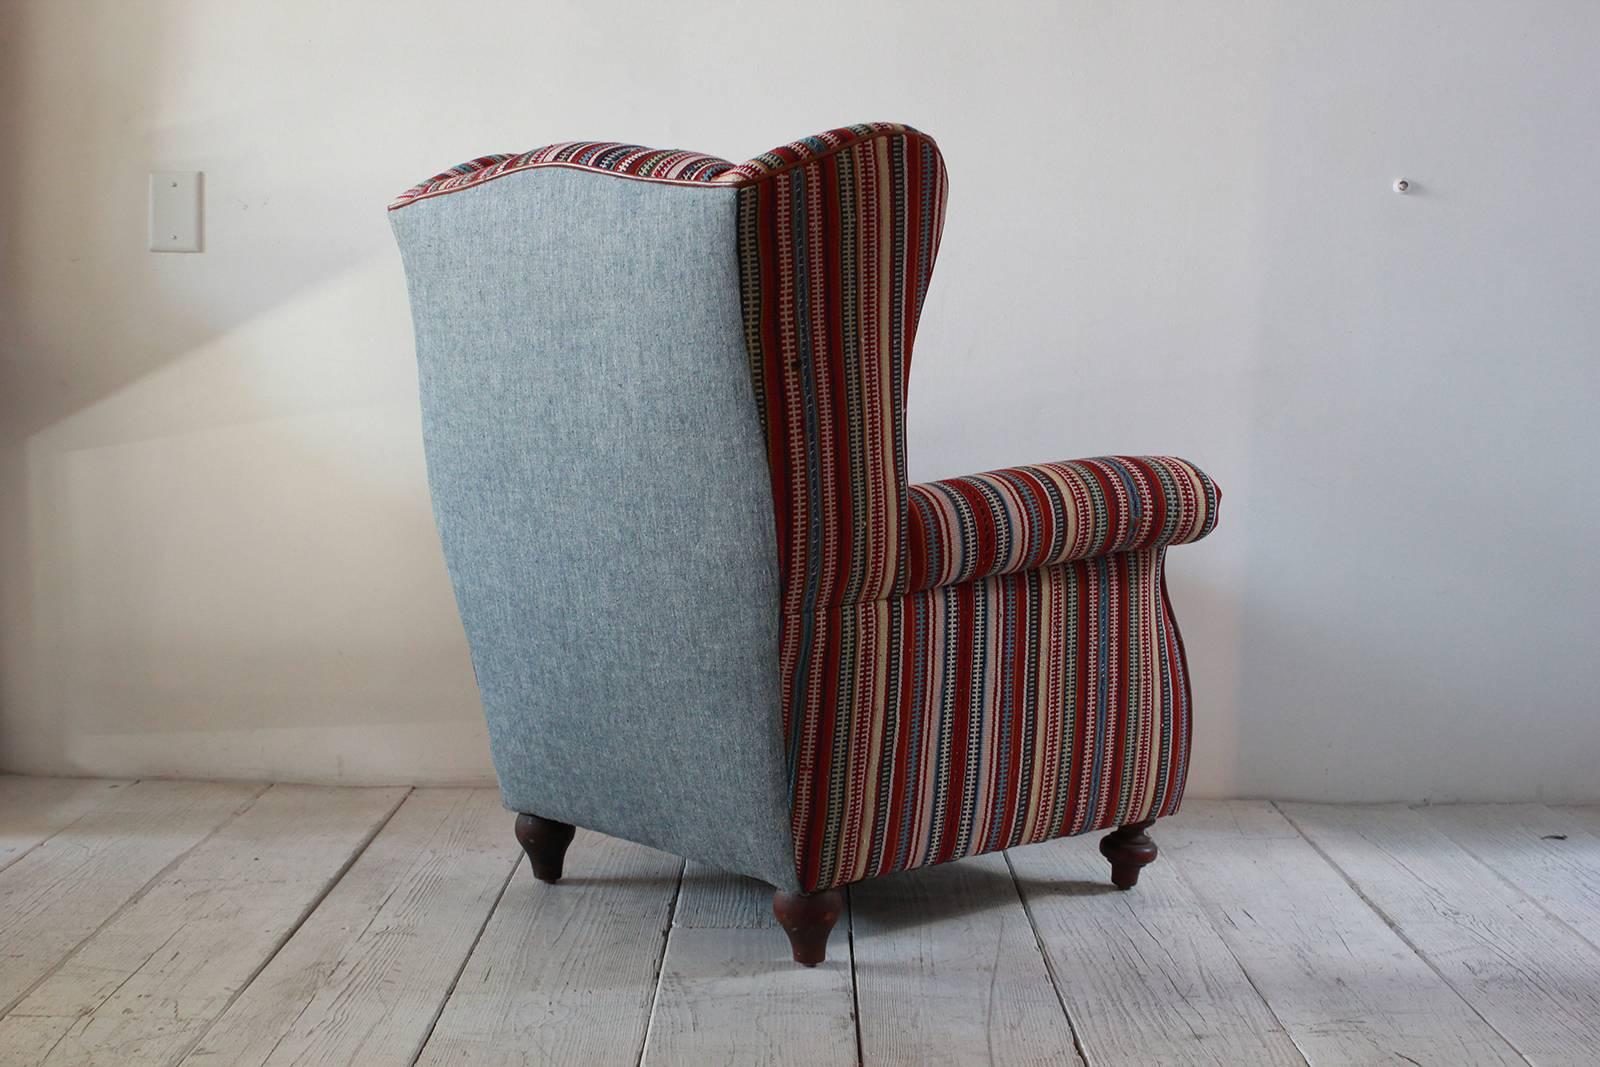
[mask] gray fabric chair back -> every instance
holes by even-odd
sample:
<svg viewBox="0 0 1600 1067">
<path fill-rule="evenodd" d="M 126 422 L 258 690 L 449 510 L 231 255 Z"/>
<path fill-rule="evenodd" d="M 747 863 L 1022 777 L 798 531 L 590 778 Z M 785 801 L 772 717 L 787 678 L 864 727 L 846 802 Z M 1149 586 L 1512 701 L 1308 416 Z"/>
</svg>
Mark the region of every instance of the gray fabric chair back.
<svg viewBox="0 0 1600 1067">
<path fill-rule="evenodd" d="M 535 168 L 391 211 L 411 294 L 430 480 L 442 544 L 471 649 L 506 807 L 635 839 L 791 888 L 795 883 L 778 687 L 779 595 L 770 483 L 749 371 L 739 301 L 734 188 L 673 186 L 563 168 Z"/>
</svg>

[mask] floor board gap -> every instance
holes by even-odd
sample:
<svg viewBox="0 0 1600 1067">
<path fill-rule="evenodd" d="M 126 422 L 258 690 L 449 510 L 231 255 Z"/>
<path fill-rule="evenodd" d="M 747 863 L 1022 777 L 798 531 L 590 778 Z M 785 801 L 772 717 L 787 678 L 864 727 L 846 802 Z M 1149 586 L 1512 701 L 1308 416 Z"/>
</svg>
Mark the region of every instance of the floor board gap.
<svg viewBox="0 0 1600 1067">
<path fill-rule="evenodd" d="M 1276 801 L 1269 801 L 1269 806 L 1276 811 L 1329 867 L 1336 872 L 1363 903 L 1394 933 L 1396 937 L 1456 995 L 1466 1007 L 1515 1052 L 1533 1067 L 1533 1062 L 1514 1041 L 1491 1022 L 1460 990 L 1429 957 L 1412 941 L 1389 915 L 1368 896 L 1343 867 L 1327 854 Z"/>
<path fill-rule="evenodd" d="M 655 1026 L 657 1009 L 660 1000 L 661 984 L 666 958 L 677 917 L 678 905 L 682 892 L 687 863 L 680 861 L 674 891 L 668 906 L 654 973 L 651 1001 L 647 1016 L 647 1021 L 635 1061 L 642 1066 L 649 1047 L 651 1030 Z"/>
<path fill-rule="evenodd" d="M 1011 877 L 1012 887 L 1019 900 L 1032 932 L 1036 948 L 1042 958 L 1045 970 L 1071 1034 L 1073 1045 L 1082 1064 L 1086 1067 L 1093 1067 L 1093 1062 L 1085 1047 L 1077 1025 L 1068 1009 L 1059 978 L 1038 926 L 1031 904 L 1023 891 L 1009 850 L 1004 850 L 1002 854 Z"/>
<path fill-rule="evenodd" d="M 1312 1064 L 1312 1055 L 1297 1039 L 1294 1032 L 1273 1007 L 1264 990 L 1260 987 L 1243 960 L 1234 951 L 1205 909 L 1200 909 L 1201 916 L 1217 935 L 1223 948 L 1233 960 L 1247 983 L 1254 992 L 1266 1010 L 1294 1045 L 1304 1064 L 1308 1067 Z M 1174 863 L 1169 856 L 1168 862 L 1173 867 L 1178 878 L 1189 884 L 1181 863 Z"/>
<path fill-rule="evenodd" d="M 486 910 L 484 917 L 472 942 L 462 956 L 461 963 L 457 968 L 434 1013 L 411 1061 L 410 1067 L 415 1067 L 425 1053 L 440 1019 L 444 1012 L 484 933 L 499 907 L 509 885 L 524 857 L 519 850 L 507 872 L 492 906 Z"/>
<path fill-rule="evenodd" d="M 170 1062 L 180 1064 L 205 1038 L 234 1004 L 272 962 L 316 910 L 336 887 L 382 831 L 390 822 L 414 789 L 409 787 L 375 825 L 334 874 L 316 897 L 284 933 L 249 976 L 230 996 L 222 1009 L 213 1016 L 200 1031 Z"/>
<path fill-rule="evenodd" d="M 271 789 L 274 783 L 266 783 L 241 807 L 233 812 L 178 854 L 146 880 L 140 888 L 80 939 L 47 970 L 8 1003 L 0 1007 L 0 1020 L 4 1020 L 15 1007 L 24 1001 L 68 964 L 84 946 L 140 902 L 148 892 L 191 854 L 244 814 Z"/>
<path fill-rule="evenodd" d="M 845 906 L 846 929 L 851 985 L 851 1002 L 857 1067 L 865 1067 L 865 1063 L 861 1030 L 861 1016 L 858 978 L 856 968 L 854 922 L 854 911 L 850 888 L 848 884 L 843 887 Z"/>
</svg>

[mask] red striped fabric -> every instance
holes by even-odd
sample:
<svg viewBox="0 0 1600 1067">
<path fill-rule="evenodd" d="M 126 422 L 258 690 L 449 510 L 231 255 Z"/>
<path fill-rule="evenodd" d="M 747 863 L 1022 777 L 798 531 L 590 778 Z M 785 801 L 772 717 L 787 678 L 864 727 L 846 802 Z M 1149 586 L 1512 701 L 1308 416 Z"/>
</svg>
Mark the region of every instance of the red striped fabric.
<svg viewBox="0 0 1600 1067">
<path fill-rule="evenodd" d="M 739 192 L 740 262 L 747 344 L 768 448 L 786 614 L 808 611 L 822 605 L 882 598 L 894 591 L 905 559 L 905 384 L 917 322 L 935 258 L 945 203 L 945 167 L 930 137 L 895 126 L 748 186 Z"/>
<path fill-rule="evenodd" d="M 1215 523 L 1217 492 L 1208 478 L 1186 462 L 1160 457 L 1118 457 L 1024 467 L 919 486 L 906 485 L 904 417 L 912 345 L 939 243 L 946 195 L 945 166 L 932 139 L 908 127 L 874 124 L 834 131 L 775 150 L 718 178 L 739 181 L 739 253 L 747 348 L 768 449 L 782 581 L 781 681 L 790 770 L 797 874 L 808 891 L 1027 842 L 1134 822 L 1176 810 L 1186 772 L 1190 722 L 1188 677 L 1162 577 L 1165 545 L 1204 536 Z"/>
<path fill-rule="evenodd" d="M 731 162 L 712 156 L 675 149 L 656 149 L 618 142 L 570 141 L 547 145 L 521 154 L 491 154 L 467 162 L 440 173 L 404 191 L 388 206 L 391 211 L 424 199 L 469 188 L 514 173 L 540 167 L 564 167 L 591 170 L 629 178 L 692 185 L 709 183 L 735 167 Z"/>
<path fill-rule="evenodd" d="M 716 178 L 719 183 L 747 184 L 767 177 L 783 169 L 824 156 L 847 146 L 882 135 L 916 135 L 917 131 L 901 124 L 876 122 L 837 128 L 781 146 L 745 162 L 731 167 Z"/>
<path fill-rule="evenodd" d="M 550 144 L 519 154 L 496 153 L 470 160 L 433 176 L 401 193 L 388 207 L 392 211 L 423 199 L 471 188 L 513 173 L 544 167 L 578 168 L 630 178 L 687 185 L 720 184 L 742 186 L 761 180 L 789 166 L 823 156 L 877 134 L 915 131 L 897 124 L 871 123 L 835 129 L 782 146 L 739 165 L 715 156 L 676 149 L 659 149 L 613 141 L 569 141 Z"/>
<path fill-rule="evenodd" d="M 793 761 L 797 874 L 803 887 L 813 890 L 988 851 L 1126 824 L 1176 811 L 1187 771 L 1191 719 L 1185 659 L 1163 583 L 1163 548 L 1151 548 L 1001 575 L 897 597 L 824 607 L 786 631 L 786 653 L 797 640 L 814 666 L 801 677 L 785 672 L 799 725 Z"/>
<path fill-rule="evenodd" d="M 914 591 L 1078 559 L 1197 540 L 1209 533 L 1215 522 L 1220 492 L 1208 477 L 1194 465 L 1172 457 L 1115 456 L 1017 467 L 909 487 L 908 590 Z"/>
</svg>

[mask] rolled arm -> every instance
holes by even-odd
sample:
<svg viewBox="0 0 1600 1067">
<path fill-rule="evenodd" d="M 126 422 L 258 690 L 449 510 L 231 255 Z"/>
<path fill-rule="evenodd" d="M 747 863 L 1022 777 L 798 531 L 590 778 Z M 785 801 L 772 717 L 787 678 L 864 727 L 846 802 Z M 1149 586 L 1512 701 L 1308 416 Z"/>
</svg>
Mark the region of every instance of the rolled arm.
<svg viewBox="0 0 1600 1067">
<path fill-rule="evenodd" d="M 1215 528 L 1220 490 L 1202 470 L 1181 459 L 1157 456 L 1113 456 L 1016 467 L 909 486 L 907 593 L 1068 561 L 1198 540 Z"/>
</svg>

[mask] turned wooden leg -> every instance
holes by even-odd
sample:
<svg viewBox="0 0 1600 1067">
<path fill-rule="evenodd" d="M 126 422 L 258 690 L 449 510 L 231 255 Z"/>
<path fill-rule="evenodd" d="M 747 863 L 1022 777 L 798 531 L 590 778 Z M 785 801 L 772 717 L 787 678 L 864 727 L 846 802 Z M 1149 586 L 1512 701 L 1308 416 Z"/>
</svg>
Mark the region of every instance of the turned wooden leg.
<svg viewBox="0 0 1600 1067">
<path fill-rule="evenodd" d="M 828 939 L 831 931 L 843 911 L 843 893 L 838 889 L 830 889 L 815 893 L 795 893 L 779 890 L 774 893 L 773 910 L 775 916 L 788 935 L 794 961 L 807 966 L 815 966 L 824 961 Z"/>
<path fill-rule="evenodd" d="M 1141 868 L 1155 860 L 1158 853 L 1157 846 L 1144 831 L 1154 823 L 1155 819 L 1148 819 L 1141 822 L 1121 827 L 1104 837 L 1100 843 L 1100 851 L 1112 864 L 1112 882 L 1118 889 L 1128 890 L 1136 885 Z"/>
<path fill-rule="evenodd" d="M 547 883 L 556 883 L 562 876 L 564 855 L 576 832 L 573 825 L 543 818 L 529 813 L 519 813 L 516 819 L 515 828 L 516 838 L 528 856 L 535 877 Z"/>
</svg>

